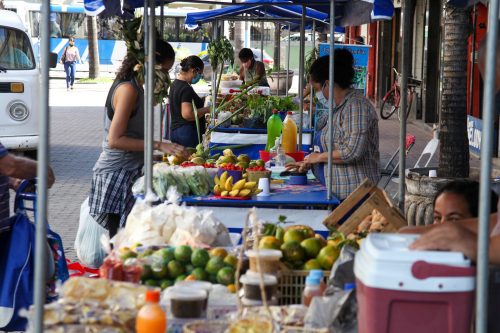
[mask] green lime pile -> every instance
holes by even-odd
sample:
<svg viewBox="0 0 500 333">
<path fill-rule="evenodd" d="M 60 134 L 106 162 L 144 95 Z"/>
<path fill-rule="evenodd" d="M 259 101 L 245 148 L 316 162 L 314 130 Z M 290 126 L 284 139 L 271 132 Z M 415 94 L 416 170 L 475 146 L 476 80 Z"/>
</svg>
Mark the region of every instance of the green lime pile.
<svg viewBox="0 0 500 333">
<path fill-rule="evenodd" d="M 209 251 L 203 249 L 182 245 L 182 246 L 163 248 L 156 251 L 147 250 L 137 256 L 143 263 L 143 272 L 141 278 L 142 283 L 146 285 L 160 287 L 164 289 L 175 284 L 175 282 L 186 280 L 208 281 L 225 285 L 229 285 L 234 284 L 237 259 L 234 255 L 229 255 L 224 248 L 215 248 Z"/>
</svg>

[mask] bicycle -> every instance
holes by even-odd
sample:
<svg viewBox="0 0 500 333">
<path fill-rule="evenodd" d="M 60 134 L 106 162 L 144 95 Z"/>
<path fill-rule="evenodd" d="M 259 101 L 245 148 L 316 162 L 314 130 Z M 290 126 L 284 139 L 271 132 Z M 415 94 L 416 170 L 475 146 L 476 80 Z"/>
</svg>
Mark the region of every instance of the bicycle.
<svg viewBox="0 0 500 333">
<path fill-rule="evenodd" d="M 382 119 L 387 120 L 397 111 L 398 119 L 401 120 L 400 107 L 401 95 L 399 82 L 401 75 L 394 67 L 393 69 L 396 76 L 395 80 L 390 89 L 383 98 L 382 104 L 380 108 L 380 115 Z M 421 86 L 421 81 L 413 78 L 408 77 L 408 94 L 407 98 L 408 102 L 407 105 L 406 116 L 408 117 L 411 107 L 413 99 L 413 96 L 415 92 L 415 88 Z"/>
</svg>

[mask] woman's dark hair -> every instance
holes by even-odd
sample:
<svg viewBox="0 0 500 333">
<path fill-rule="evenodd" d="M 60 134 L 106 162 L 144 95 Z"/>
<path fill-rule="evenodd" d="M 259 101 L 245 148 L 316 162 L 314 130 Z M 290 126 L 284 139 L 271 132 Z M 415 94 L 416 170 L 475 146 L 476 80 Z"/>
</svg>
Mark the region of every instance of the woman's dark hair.
<svg viewBox="0 0 500 333">
<path fill-rule="evenodd" d="M 245 62 L 249 60 L 254 59 L 254 55 L 251 49 L 247 48 L 242 48 L 239 53 L 238 56 L 238 57 L 240 60 Z"/>
<path fill-rule="evenodd" d="M 336 49 L 334 52 L 334 82 L 343 89 L 347 89 L 350 88 L 353 82 L 355 73 L 354 66 L 354 59 L 352 53 L 346 49 Z M 322 86 L 329 78 L 329 62 L 330 60 L 328 54 L 315 60 L 311 66 L 309 75 L 312 81 L 320 83 Z"/>
<path fill-rule="evenodd" d="M 192 55 L 183 59 L 180 64 L 182 72 L 187 72 L 191 69 L 196 69 L 200 71 L 202 71 L 204 67 L 203 61 L 197 56 L 193 55 Z"/>
<path fill-rule="evenodd" d="M 451 193 L 457 195 L 462 196 L 467 203 L 468 203 L 469 211 L 472 217 L 478 217 L 479 213 L 479 197 L 480 185 L 477 181 L 469 180 L 456 180 L 448 183 L 441 187 L 434 197 L 433 206 L 435 206 L 436 200 L 441 194 L 446 193 Z M 492 189 L 490 197 L 491 203 L 491 208 L 490 213 L 494 213 L 497 212 L 497 207 L 498 195 Z"/>
<path fill-rule="evenodd" d="M 155 43 L 156 49 L 155 55 L 155 59 L 156 63 L 163 63 L 165 60 L 170 59 L 175 60 L 175 52 L 172 46 L 167 42 L 158 38 Z M 121 80 L 129 79 L 133 73 L 133 69 L 138 63 L 135 55 L 127 54 L 123 61 L 121 66 L 115 78 Z"/>
<path fill-rule="evenodd" d="M 68 41 L 68 42 L 72 42 L 70 41 L 74 42 L 74 37 L 70 37 Z"/>
</svg>

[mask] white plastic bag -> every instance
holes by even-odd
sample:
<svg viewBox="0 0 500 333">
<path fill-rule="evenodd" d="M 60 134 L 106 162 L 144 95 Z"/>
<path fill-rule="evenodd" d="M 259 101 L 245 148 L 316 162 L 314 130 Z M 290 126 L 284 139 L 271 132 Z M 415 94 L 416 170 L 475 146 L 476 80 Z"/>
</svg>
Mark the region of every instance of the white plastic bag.
<svg viewBox="0 0 500 333">
<path fill-rule="evenodd" d="M 81 205 L 79 225 L 74 245 L 78 259 L 84 265 L 91 268 L 96 268 L 100 267 L 106 255 L 106 254 L 101 245 L 100 239 L 103 234 L 107 234 L 107 230 L 98 224 L 92 217 L 89 212 L 88 196 Z"/>
</svg>

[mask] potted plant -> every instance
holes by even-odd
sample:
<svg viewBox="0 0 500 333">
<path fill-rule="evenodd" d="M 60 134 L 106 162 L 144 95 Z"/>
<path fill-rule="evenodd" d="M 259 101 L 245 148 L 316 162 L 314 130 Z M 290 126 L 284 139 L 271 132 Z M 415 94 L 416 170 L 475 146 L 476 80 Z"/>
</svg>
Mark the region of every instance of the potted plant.
<svg viewBox="0 0 500 333">
<path fill-rule="evenodd" d="M 273 67 L 267 74 L 267 79 L 271 92 L 277 95 L 285 95 L 292 85 L 293 79 L 294 71 L 290 70 L 286 70 L 282 68 L 277 67 Z"/>
</svg>

